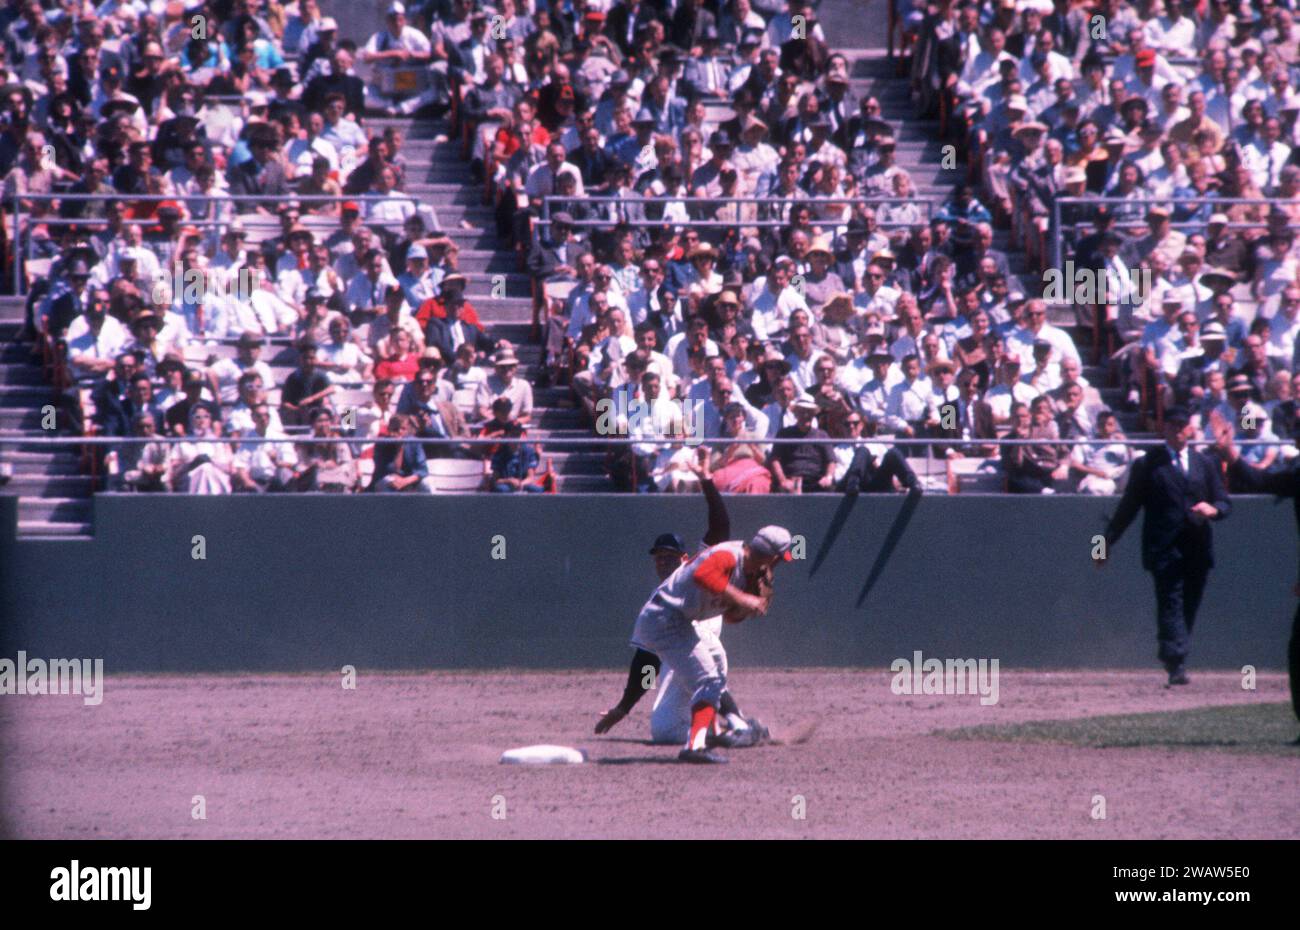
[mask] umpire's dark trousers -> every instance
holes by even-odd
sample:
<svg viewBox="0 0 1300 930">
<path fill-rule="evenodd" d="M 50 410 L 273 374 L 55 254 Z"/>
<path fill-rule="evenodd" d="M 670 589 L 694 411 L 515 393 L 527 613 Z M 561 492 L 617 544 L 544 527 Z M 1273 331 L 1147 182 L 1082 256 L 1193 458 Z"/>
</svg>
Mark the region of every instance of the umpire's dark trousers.
<svg viewBox="0 0 1300 930">
<path fill-rule="evenodd" d="M 1291 698 L 1294 714 L 1300 721 L 1300 608 L 1298 606 L 1293 622 L 1288 649 L 1288 667 Z"/>
<path fill-rule="evenodd" d="M 1188 562 L 1180 559 L 1153 570 L 1157 597 L 1158 655 L 1166 670 L 1172 672 L 1182 667 L 1187 657 L 1190 637 L 1202 599 L 1209 570 L 1204 564 Z"/>
</svg>

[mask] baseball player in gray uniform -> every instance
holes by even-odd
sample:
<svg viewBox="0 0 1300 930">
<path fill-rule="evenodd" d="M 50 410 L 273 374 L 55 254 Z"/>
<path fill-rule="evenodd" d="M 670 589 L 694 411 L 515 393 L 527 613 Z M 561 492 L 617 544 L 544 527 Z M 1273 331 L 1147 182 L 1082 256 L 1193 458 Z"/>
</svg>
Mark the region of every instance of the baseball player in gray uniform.
<svg viewBox="0 0 1300 930">
<path fill-rule="evenodd" d="M 638 648 L 632 658 L 622 699 L 601 716 L 595 726 L 595 734 L 604 734 L 630 713 L 646 691 L 658 688 L 650 719 L 651 737 L 655 743 L 682 744 L 687 738 L 690 726 L 692 693 L 681 677 L 669 670 L 660 678 L 661 661 L 654 653 Z M 770 735 L 761 722 L 743 714 L 729 687 L 727 659 L 720 637 L 723 622 L 720 614 L 695 623 L 701 638 L 712 655 L 724 682 L 714 729 L 708 738 L 708 743 L 730 748 L 757 745 Z M 696 471 L 708 508 L 708 527 L 701 541 L 706 547 L 725 541 L 730 535 L 729 517 L 722 497 L 711 480 L 706 458 L 702 457 Z M 686 545 L 676 533 L 664 533 L 655 539 L 650 551 L 658 578 L 662 582 L 690 558 Z"/>
<path fill-rule="evenodd" d="M 727 759 L 708 747 L 707 738 L 713 728 L 725 683 L 706 632 L 703 636 L 697 622 L 721 615 L 723 622 L 736 623 L 767 611 L 768 597 L 759 594 L 761 580 L 779 561 L 788 560 L 793 539 L 784 527 L 766 526 L 748 542 L 733 540 L 710 546 L 679 567 L 660 584 L 640 612 L 633 631 L 632 645 L 657 655 L 690 694 L 691 717 L 687 741 L 678 758 L 683 762 L 708 764 L 725 763 Z"/>
</svg>

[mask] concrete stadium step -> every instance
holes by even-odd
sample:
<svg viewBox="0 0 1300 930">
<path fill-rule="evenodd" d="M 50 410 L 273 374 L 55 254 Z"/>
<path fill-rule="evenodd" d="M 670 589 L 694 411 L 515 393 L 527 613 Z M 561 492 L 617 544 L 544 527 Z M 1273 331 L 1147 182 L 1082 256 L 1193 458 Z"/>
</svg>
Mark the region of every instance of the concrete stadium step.
<svg viewBox="0 0 1300 930">
<path fill-rule="evenodd" d="M 24 408 L 34 406 L 38 407 L 51 402 L 55 399 L 55 392 L 48 386 L 39 382 L 35 384 L 27 383 L 10 383 L 0 377 L 0 408 Z M 39 376 L 40 369 L 36 369 Z M 15 366 L 4 366 L 10 368 Z"/>
<path fill-rule="evenodd" d="M 534 406 L 532 421 L 534 428 L 546 430 L 548 437 L 553 436 L 556 430 L 575 431 L 584 435 L 591 435 L 587 428 L 584 414 L 575 408 L 551 407 L 542 407 Z"/>
<path fill-rule="evenodd" d="M 566 477 L 574 476 L 595 477 L 608 481 L 605 469 L 605 457 L 603 453 L 550 452 L 545 445 L 542 451 L 542 458 L 550 458 L 553 471 L 557 474 Z"/>
<path fill-rule="evenodd" d="M 50 435 L 42 430 L 41 425 L 42 414 L 39 407 L 28 407 L 24 408 L 10 407 L 0 407 L 0 436 L 5 431 L 21 431 L 30 435 Z"/>
<path fill-rule="evenodd" d="M 31 344 L 17 341 L 17 335 L 21 325 L 18 321 L 7 321 L 3 326 L 9 330 L 8 341 L 0 345 L 0 364 L 6 365 L 29 366 L 39 366 L 39 357 L 33 354 Z"/>
<path fill-rule="evenodd" d="M 6 464 L 12 469 L 14 476 L 68 476 L 80 474 L 80 457 L 73 452 L 34 452 L 12 451 L 10 446 L 0 446 L 0 464 Z"/>
<path fill-rule="evenodd" d="M 418 178 L 408 178 L 407 192 L 413 196 L 423 197 L 437 203 L 462 204 L 483 204 L 484 185 L 449 182 L 422 182 Z"/>
<path fill-rule="evenodd" d="M 0 362 L 0 386 L 41 386 L 45 384 L 41 367 L 36 364 L 27 364 L 8 362 Z M 19 347 L 25 355 L 27 351 L 25 347 Z"/>
<path fill-rule="evenodd" d="M 93 539 L 92 524 L 88 521 L 65 521 L 19 520 L 17 538 L 34 541 L 89 541 Z"/>
<path fill-rule="evenodd" d="M 500 244 L 494 225 L 480 226 L 471 223 L 467 226 L 460 223 L 447 223 L 439 218 L 440 232 L 450 238 L 459 249 L 459 256 L 463 260 L 467 252 L 480 252 L 492 255 L 503 254 L 513 254 L 500 252 Z M 518 270 L 517 262 L 512 261 L 509 267 L 500 266 L 499 270 Z"/>
<path fill-rule="evenodd" d="M 493 326 L 493 337 L 509 340 L 516 348 L 517 353 L 522 345 L 530 338 L 532 324 L 520 322 L 504 322 Z M 540 346 L 535 344 L 523 346 L 522 348 L 540 355 Z"/>
<path fill-rule="evenodd" d="M 557 483 L 559 492 L 567 494 L 590 493 L 617 493 L 612 481 L 606 476 L 586 475 L 560 475 Z"/>
<path fill-rule="evenodd" d="M 89 498 L 94 489 L 93 480 L 90 475 L 62 475 L 16 474 L 2 486 L 6 493 L 19 495 L 25 500 L 34 498 L 45 499 L 57 499 Z"/>
<path fill-rule="evenodd" d="M 89 525 L 92 512 L 92 505 L 89 497 L 20 497 L 18 507 L 20 532 L 24 525 L 33 522 Z"/>
<path fill-rule="evenodd" d="M 495 212 L 492 207 L 481 204 L 447 203 L 432 201 L 435 212 L 439 221 L 444 227 L 461 225 L 464 221 L 478 228 L 495 229 Z"/>
<path fill-rule="evenodd" d="M 469 276 L 469 282 L 466 292 L 477 308 L 481 299 L 492 297 L 500 284 L 502 291 L 495 297 L 520 298 L 531 299 L 531 277 L 525 273 L 515 272 L 494 272 Z"/>
<path fill-rule="evenodd" d="M 518 272 L 518 263 L 511 251 L 495 251 L 489 248 L 477 248 L 463 249 L 457 255 L 459 272 L 468 276 L 501 273 L 508 274 Z M 453 234 L 452 239 L 460 240 Z M 494 233 L 491 238 L 495 241 Z"/>
<path fill-rule="evenodd" d="M 532 316 L 532 300 L 526 297 L 512 297 L 498 298 L 486 297 L 473 302 L 481 320 L 490 326 L 497 321 L 514 323 L 531 322 Z"/>
</svg>

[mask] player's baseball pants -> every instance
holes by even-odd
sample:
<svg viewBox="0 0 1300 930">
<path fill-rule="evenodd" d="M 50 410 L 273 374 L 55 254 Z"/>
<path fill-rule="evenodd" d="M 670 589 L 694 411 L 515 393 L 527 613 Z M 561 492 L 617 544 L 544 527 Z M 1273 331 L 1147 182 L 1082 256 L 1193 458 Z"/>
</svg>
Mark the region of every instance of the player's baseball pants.
<svg viewBox="0 0 1300 930">
<path fill-rule="evenodd" d="M 679 612 L 652 602 L 643 609 L 635 626 L 632 644 L 657 654 L 668 674 L 662 675 L 659 686 L 662 690 L 652 712 L 652 738 L 657 742 L 662 738 L 656 731 L 656 719 L 675 721 L 679 713 L 685 716 L 686 730 L 671 727 L 684 743 L 689 733 L 690 709 L 700 703 L 707 703 L 716 708 L 725 689 L 725 663 L 720 667 L 715 652 L 723 655 L 719 638 L 692 622 Z"/>
<path fill-rule="evenodd" d="M 689 736 L 694 694 L 685 680 L 685 676 L 676 674 L 670 666 L 658 682 L 658 690 L 650 717 L 651 737 L 654 742 L 672 744 L 685 743 Z M 728 672 L 727 657 L 719 636 L 722 623 L 721 617 L 694 623 L 702 647 L 712 660 L 720 676 L 724 690 Z"/>
</svg>

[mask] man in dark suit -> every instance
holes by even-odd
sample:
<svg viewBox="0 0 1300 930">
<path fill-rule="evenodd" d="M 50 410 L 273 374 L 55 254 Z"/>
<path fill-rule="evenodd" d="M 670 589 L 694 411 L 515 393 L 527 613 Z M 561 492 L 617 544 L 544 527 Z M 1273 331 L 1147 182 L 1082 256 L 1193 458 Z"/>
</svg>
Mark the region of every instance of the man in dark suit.
<svg viewBox="0 0 1300 930">
<path fill-rule="evenodd" d="M 837 490 L 854 497 L 861 493 L 888 493 L 893 491 L 895 477 L 903 488 L 917 495 L 921 493 L 917 476 L 896 449 L 889 448 L 879 461 L 866 445 L 858 445 L 850 464 Z M 864 419 L 863 415 L 855 411 L 848 415 L 845 421 L 851 439 L 857 440 L 861 438 Z"/>
<path fill-rule="evenodd" d="M 233 195 L 265 195 L 268 199 L 262 202 L 241 201 L 235 206 L 239 213 L 259 212 L 271 213 L 277 205 L 277 201 L 283 200 L 290 192 L 282 157 L 278 153 L 278 141 L 273 132 L 259 132 L 250 137 L 249 144 L 253 157 L 228 170 L 229 191 Z"/>
<path fill-rule="evenodd" d="M 1169 686 L 1186 685 L 1189 681 L 1185 668 L 1189 642 L 1209 572 L 1213 565 L 1212 522 L 1229 516 L 1231 505 L 1215 461 L 1189 446 L 1196 432 L 1185 409 L 1175 406 L 1164 413 L 1164 445 L 1151 450 L 1134 463 L 1126 490 L 1105 532 L 1106 555 L 1141 510 L 1145 509 L 1142 537 L 1142 566 L 1153 574 L 1157 594 L 1159 658 L 1167 670 Z"/>
<path fill-rule="evenodd" d="M 634 48 L 638 32 L 648 23 L 665 15 L 657 5 L 639 0 L 622 0 L 609 10 L 603 30 L 604 34 L 610 37 L 625 56 L 630 55 Z"/>
<path fill-rule="evenodd" d="M 1231 424 L 1218 425 L 1215 450 L 1228 464 L 1229 472 L 1233 479 L 1253 494 L 1274 494 L 1281 498 L 1292 497 L 1298 526 L 1300 530 L 1300 460 L 1293 461 L 1292 465 L 1284 470 L 1261 471 L 1240 460 L 1240 451 L 1233 442 L 1234 431 Z M 1293 713 L 1300 720 L 1300 606 L 1294 616 L 1288 648 L 1288 672 Z M 1294 593 L 1300 598 L 1300 581 L 1296 582 Z M 1294 742 L 1300 746 L 1300 737 Z"/>
<path fill-rule="evenodd" d="M 971 368 L 964 368 L 958 378 L 960 395 L 956 405 L 956 416 L 963 445 L 953 447 L 964 456 L 988 457 L 996 454 L 996 446 L 977 442 L 981 440 L 993 440 L 998 437 L 992 407 L 981 398 L 979 372 Z"/>
<path fill-rule="evenodd" d="M 490 353 L 496 342 L 476 325 L 460 319 L 460 312 L 465 303 L 464 294 L 455 290 L 444 290 L 445 316 L 431 316 L 426 327 L 426 345 L 438 348 L 443 358 L 454 358 L 456 349 L 462 343 L 470 343 L 478 354 Z"/>
<path fill-rule="evenodd" d="M 553 276 L 575 276 L 578 256 L 590 250 L 573 235 L 573 217 L 568 212 L 559 212 L 552 215 L 549 236 L 534 242 L 527 260 L 527 268 L 539 286 Z"/>
<path fill-rule="evenodd" d="M 364 112 L 365 85 L 361 78 L 350 72 L 354 53 L 346 48 L 340 48 L 331 53 L 332 67 L 330 73 L 316 76 L 310 80 L 304 90 L 302 101 L 309 111 L 322 110 L 327 104 L 326 97 L 337 92 L 344 97 L 346 111 L 359 119 Z"/>
</svg>

